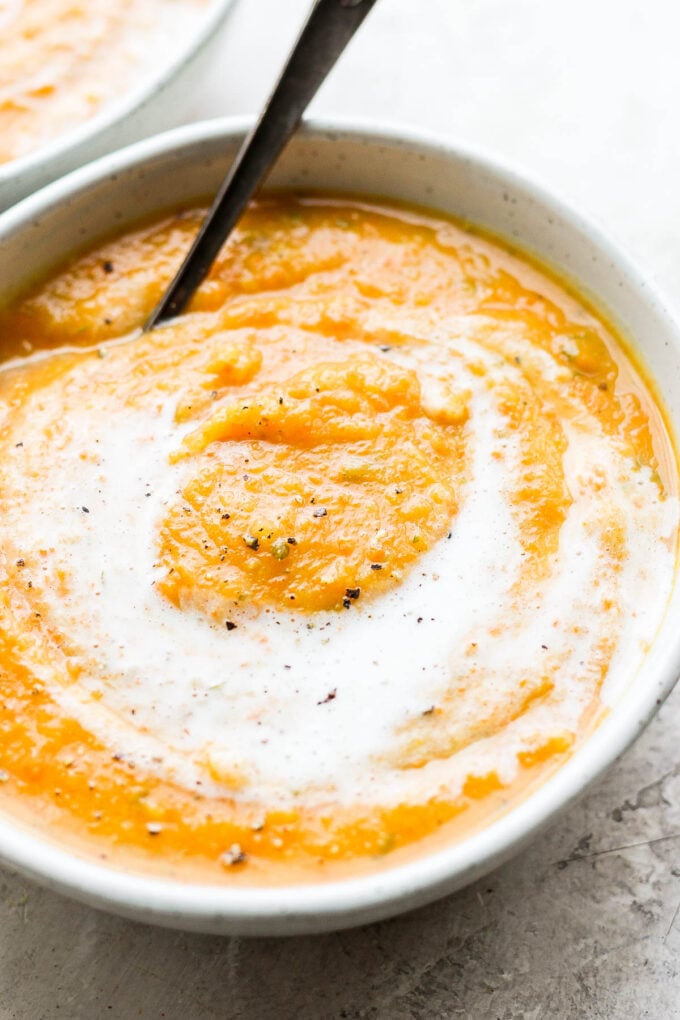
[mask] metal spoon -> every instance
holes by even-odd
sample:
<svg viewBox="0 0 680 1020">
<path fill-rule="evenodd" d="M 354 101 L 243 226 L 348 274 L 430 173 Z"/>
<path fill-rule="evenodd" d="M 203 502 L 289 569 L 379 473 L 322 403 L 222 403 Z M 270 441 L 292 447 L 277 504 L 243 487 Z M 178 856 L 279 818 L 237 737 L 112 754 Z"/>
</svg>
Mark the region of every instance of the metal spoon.
<svg viewBox="0 0 680 1020">
<path fill-rule="evenodd" d="M 317 0 L 259 120 L 242 145 L 183 263 L 144 327 L 148 331 L 181 313 L 209 271 L 223 244 L 240 217 L 253 194 L 298 126 L 304 111 L 340 55 L 377 0 Z"/>
</svg>

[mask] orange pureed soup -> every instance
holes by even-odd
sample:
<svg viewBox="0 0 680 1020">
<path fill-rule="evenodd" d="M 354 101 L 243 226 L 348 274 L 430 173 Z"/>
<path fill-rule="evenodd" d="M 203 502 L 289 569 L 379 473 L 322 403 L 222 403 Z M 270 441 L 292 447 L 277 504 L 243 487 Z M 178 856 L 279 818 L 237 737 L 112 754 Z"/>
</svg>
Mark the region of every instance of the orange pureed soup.
<svg viewBox="0 0 680 1020">
<path fill-rule="evenodd" d="M 590 308 L 525 258 L 476 233 L 422 211 L 357 200 L 279 196 L 252 207 L 185 316 L 145 337 L 139 331 L 198 226 L 198 211 L 144 225 L 79 258 L 0 315 L 2 614 L 0 622 L 0 803 L 4 812 L 80 851 L 119 866 L 208 881 L 287 882 L 364 873 L 472 833 L 546 779 L 586 737 L 638 669 L 659 627 L 673 583 L 678 525 L 676 462 L 659 407 L 616 336 Z"/>
<path fill-rule="evenodd" d="M 179 49 L 208 5 L 207 0 L 39 0 L 0 0 L 0 164 L 30 153 L 94 116 L 103 106 L 112 103 L 138 84 L 149 73 L 150 56 L 155 60 L 159 52 L 167 56 Z"/>
</svg>

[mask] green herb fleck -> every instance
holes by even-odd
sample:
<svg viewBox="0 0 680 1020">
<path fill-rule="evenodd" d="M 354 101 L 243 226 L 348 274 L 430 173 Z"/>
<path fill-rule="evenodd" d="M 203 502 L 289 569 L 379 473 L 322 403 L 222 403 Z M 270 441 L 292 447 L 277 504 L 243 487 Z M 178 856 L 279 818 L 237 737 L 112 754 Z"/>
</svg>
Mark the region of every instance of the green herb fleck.
<svg viewBox="0 0 680 1020">
<path fill-rule="evenodd" d="M 288 557 L 290 548 L 288 541 L 282 537 L 274 541 L 271 546 L 271 552 L 275 559 L 281 561 Z"/>
</svg>

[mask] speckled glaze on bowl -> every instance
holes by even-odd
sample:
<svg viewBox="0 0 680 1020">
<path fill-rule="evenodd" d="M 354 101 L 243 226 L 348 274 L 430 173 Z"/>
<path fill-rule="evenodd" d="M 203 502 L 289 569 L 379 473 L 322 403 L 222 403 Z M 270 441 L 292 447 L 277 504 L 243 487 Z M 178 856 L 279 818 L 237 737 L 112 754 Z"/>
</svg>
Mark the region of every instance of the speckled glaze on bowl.
<svg viewBox="0 0 680 1020">
<path fill-rule="evenodd" d="M 331 930 L 376 920 L 422 905 L 471 882 L 518 851 L 572 801 L 630 745 L 671 690 L 680 671 L 680 590 L 677 581 L 666 615 L 642 668 L 622 691 L 605 721 L 550 780 L 489 827 L 447 848 L 371 876 L 321 884 L 252 889 L 192 884 L 130 875 L 83 858 L 24 831 L 8 817 L 0 818 L 0 858 L 36 880 L 85 902 L 139 920 L 195 931 L 241 934 L 295 934 Z M 374 194 L 426 205 L 484 227 L 533 254 L 568 280 L 573 281 L 642 352 L 676 436 L 680 431 L 680 331 L 643 275 L 598 229 L 533 183 L 489 158 L 419 134 L 365 125 L 309 122 L 288 148 L 270 177 L 273 186 Z M 143 217 L 205 196 L 215 189 L 249 125 L 239 121 L 217 121 L 175 130 L 106 157 L 53 184 L 0 217 L 0 263 L 4 300 L 75 252 Z"/>
<path fill-rule="evenodd" d="M 123 91 L 119 100 L 103 105 L 95 116 L 58 136 L 48 144 L 22 157 L 0 165 L 0 212 L 61 176 L 103 154 L 180 123 L 185 119 L 205 71 L 218 49 L 234 0 L 211 0 L 205 13 L 197 19 L 195 27 L 173 51 L 169 57 L 154 53 L 149 55 L 154 69 L 142 76 L 133 88 Z"/>
</svg>

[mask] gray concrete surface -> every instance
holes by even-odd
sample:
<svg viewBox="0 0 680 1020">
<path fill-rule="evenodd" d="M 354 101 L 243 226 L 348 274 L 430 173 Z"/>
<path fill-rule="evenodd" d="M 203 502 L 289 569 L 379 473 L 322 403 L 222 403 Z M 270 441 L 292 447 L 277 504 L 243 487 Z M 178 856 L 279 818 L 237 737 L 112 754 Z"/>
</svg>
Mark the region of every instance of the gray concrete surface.
<svg viewBox="0 0 680 1020">
<path fill-rule="evenodd" d="M 634 747 L 586 797 L 526 852 L 476 885 L 419 912 L 367 928 L 322 937 L 287 940 L 218 939 L 146 928 L 69 902 L 8 872 L 0 872 L 0 1020 L 135 1018 L 258 1020 L 486 1018 L 493 1020 L 635 1020 L 680 1018 L 680 688 Z M 677 303 L 680 296 L 680 64 L 676 56 L 680 9 L 674 0 L 550 0 L 383 0 L 315 104 L 315 111 L 401 120 L 482 146 L 518 164 L 597 218 L 630 249 Z M 196 116 L 254 111 L 307 6 L 307 0 L 240 0 L 220 64 L 195 109 Z"/>
</svg>

